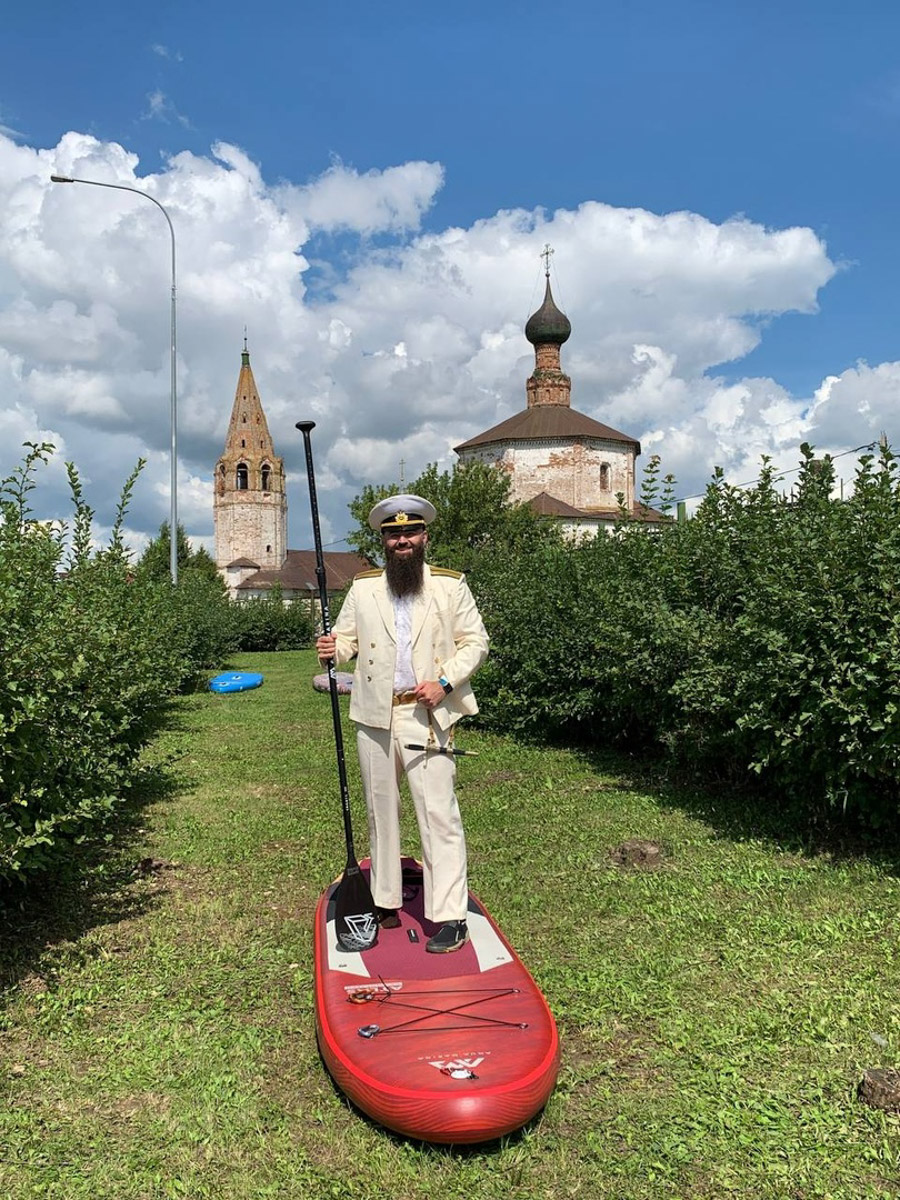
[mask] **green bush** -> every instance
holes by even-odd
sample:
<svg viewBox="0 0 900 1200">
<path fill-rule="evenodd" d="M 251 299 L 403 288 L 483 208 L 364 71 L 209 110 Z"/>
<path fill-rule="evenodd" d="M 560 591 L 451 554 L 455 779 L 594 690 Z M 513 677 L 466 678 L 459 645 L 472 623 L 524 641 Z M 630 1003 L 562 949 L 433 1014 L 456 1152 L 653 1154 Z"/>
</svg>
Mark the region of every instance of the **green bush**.
<svg viewBox="0 0 900 1200">
<path fill-rule="evenodd" d="M 491 637 L 491 656 L 479 675 L 477 689 L 485 720 L 499 728 L 516 729 L 530 736 L 550 735 L 641 746 L 654 743 L 657 730 L 669 721 L 673 702 L 669 692 L 697 637 L 695 620 L 667 603 L 662 590 L 661 542 L 634 524 L 615 537 L 602 536 L 573 545 L 546 546 L 507 562 L 498 562 L 479 570 L 476 586 L 483 615 Z"/>
<path fill-rule="evenodd" d="M 154 587 L 160 606 L 168 612 L 168 621 L 172 627 L 176 654 L 186 665 L 186 683 L 197 683 L 204 672 L 221 667 L 230 654 L 238 647 L 239 637 L 232 604 L 228 601 L 227 588 L 211 557 L 205 549 L 192 550 L 183 527 L 178 523 L 176 540 L 178 575 L 177 589 L 171 587 L 169 523 L 164 521 L 156 538 L 152 539 L 144 551 L 134 571 L 135 582 Z"/>
<path fill-rule="evenodd" d="M 132 567 L 121 539 L 122 522 L 139 467 L 125 485 L 109 546 L 96 553 L 91 546 L 92 513 L 85 503 L 75 468 L 68 466 L 75 516 L 70 526 L 33 521 L 28 505 L 37 466 L 46 461 L 53 447 L 32 445 L 22 466 L 0 485 L 0 644 L 5 668 L 0 683 L 0 881 L 26 877 L 49 866 L 72 843 L 97 833 L 134 784 L 140 751 L 163 717 L 170 695 L 206 668 L 218 665 L 234 644 L 234 630 L 222 583 L 187 569 L 176 588 Z"/>
<path fill-rule="evenodd" d="M 129 786 L 136 754 L 149 732 L 160 706 L 160 677 L 179 683 L 184 667 L 171 648 L 166 614 L 154 593 L 134 587 L 120 535 L 122 515 L 137 473 L 127 482 L 110 546 L 100 553 L 90 553 L 92 512 L 85 506 L 75 470 L 68 468 L 76 511 L 72 529 L 33 521 L 27 506 L 37 464 L 46 460 L 53 447 L 32 445 L 22 467 L 0 485 L 0 646 L 5 667 L 0 685 L 0 878 L 9 878 L 45 867 L 65 844 L 105 817 Z M 63 571 L 70 536 L 68 572 Z"/>
<path fill-rule="evenodd" d="M 239 631 L 236 625 L 234 606 L 229 600 L 224 582 L 218 575 L 211 577 L 204 572 L 188 567 L 179 573 L 178 585 L 174 590 L 168 580 L 151 584 L 167 614 L 175 653 L 184 664 L 185 682 L 196 683 L 207 671 L 220 669 L 233 651 L 239 648 Z"/>
<path fill-rule="evenodd" d="M 849 500 L 831 500 L 834 477 L 830 461 L 818 462 L 806 446 L 798 486 L 792 500 L 779 495 L 768 466 L 758 486 L 744 495 L 716 481 L 685 537 L 685 563 L 706 566 L 707 610 L 717 623 L 700 659 L 683 673 L 673 690 L 680 704 L 681 721 L 670 732 L 687 756 L 719 757 L 754 772 L 792 802 L 854 812 L 875 826 L 897 819 L 900 793 L 900 737 L 896 714 L 900 705 L 900 497 L 895 456 L 885 444 L 877 462 L 869 455 L 862 462 Z"/>
<path fill-rule="evenodd" d="M 624 518 L 613 535 L 574 545 L 532 548 L 514 560 L 487 565 L 478 575 L 479 598 L 492 640 L 492 657 L 477 680 L 484 721 L 535 736 L 547 734 L 639 748 L 656 746 L 688 766 L 721 776 L 757 777 L 788 806 L 855 813 L 873 826 L 897 821 L 900 786 L 900 492 L 896 456 L 883 445 L 878 460 L 864 458 L 849 500 L 832 500 L 834 469 L 805 446 L 794 495 L 784 497 L 768 463 L 754 488 L 733 489 L 718 472 L 692 520 L 666 523 L 655 532 Z"/>
<path fill-rule="evenodd" d="M 233 603 L 231 607 L 231 620 L 237 649 L 251 652 L 293 650 L 310 646 L 315 634 L 314 619 L 307 601 L 296 599 L 285 605 L 281 587 L 276 583 L 266 596 Z"/>
</svg>

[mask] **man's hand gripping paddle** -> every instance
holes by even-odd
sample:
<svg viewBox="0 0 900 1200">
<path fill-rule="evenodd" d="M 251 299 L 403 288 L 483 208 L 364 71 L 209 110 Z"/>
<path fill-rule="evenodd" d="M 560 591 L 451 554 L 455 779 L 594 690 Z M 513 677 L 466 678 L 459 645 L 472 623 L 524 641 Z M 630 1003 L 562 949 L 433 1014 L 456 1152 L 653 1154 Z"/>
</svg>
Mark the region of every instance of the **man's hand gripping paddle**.
<svg viewBox="0 0 900 1200">
<path fill-rule="evenodd" d="M 378 932 L 376 910 L 369 885 L 358 864 L 354 849 L 349 795 L 344 754 L 335 664 L 334 659 L 328 659 L 327 666 L 347 855 L 345 870 L 335 894 L 335 926 L 338 945 L 343 949 L 352 952 L 364 951 L 375 945 Z M 295 424 L 304 440 L 316 558 L 316 568 L 324 634 L 330 635 L 331 629 L 324 562 L 320 530 L 310 434 L 315 422 L 306 421 Z"/>
</svg>

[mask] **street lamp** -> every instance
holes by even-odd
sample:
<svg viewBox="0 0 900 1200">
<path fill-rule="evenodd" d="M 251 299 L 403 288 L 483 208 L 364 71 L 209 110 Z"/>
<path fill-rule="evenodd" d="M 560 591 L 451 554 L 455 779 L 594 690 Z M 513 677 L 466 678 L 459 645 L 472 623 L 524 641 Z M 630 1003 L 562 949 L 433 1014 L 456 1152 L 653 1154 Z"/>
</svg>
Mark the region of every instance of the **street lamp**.
<svg viewBox="0 0 900 1200">
<path fill-rule="evenodd" d="M 167 222 L 171 238 L 171 328 L 170 379 L 170 427 L 171 431 L 170 494 L 170 571 L 173 586 L 178 580 L 177 545 L 177 409 L 176 382 L 176 256 L 174 228 L 166 208 L 150 194 L 142 190 L 124 185 L 56 175 L 50 175 L 51 183 L 78 183 L 132 192 L 149 200 L 159 208 Z"/>
</svg>

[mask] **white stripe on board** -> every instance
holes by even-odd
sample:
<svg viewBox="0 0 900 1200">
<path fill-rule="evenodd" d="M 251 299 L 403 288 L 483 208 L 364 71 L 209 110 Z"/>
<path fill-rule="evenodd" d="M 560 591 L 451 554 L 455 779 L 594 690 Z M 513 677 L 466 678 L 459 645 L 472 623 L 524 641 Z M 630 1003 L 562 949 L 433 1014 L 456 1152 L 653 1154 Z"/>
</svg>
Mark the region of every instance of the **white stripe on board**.
<svg viewBox="0 0 900 1200">
<path fill-rule="evenodd" d="M 338 945 L 335 928 L 335 922 L 332 920 L 327 922 L 326 929 L 326 935 L 328 950 L 328 966 L 330 970 L 350 973 L 368 978 L 370 974 L 364 963 L 361 953 L 346 951 Z"/>
<path fill-rule="evenodd" d="M 467 920 L 470 938 L 477 957 L 480 970 L 484 972 L 512 961 L 512 956 L 497 934 L 493 927 L 484 915 L 475 913 L 470 910 L 467 914 Z"/>
</svg>

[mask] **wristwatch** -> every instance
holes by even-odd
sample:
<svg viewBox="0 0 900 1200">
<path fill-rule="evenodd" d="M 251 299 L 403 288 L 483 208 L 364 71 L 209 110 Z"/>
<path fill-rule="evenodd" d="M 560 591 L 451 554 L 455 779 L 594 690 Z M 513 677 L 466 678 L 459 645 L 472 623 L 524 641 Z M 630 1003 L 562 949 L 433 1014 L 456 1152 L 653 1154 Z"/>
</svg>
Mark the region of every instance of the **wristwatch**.
<svg viewBox="0 0 900 1200">
<path fill-rule="evenodd" d="M 440 676 L 438 681 L 444 690 L 445 694 L 449 694 L 453 691 L 453 687 L 446 678 L 444 675 Z"/>
</svg>

